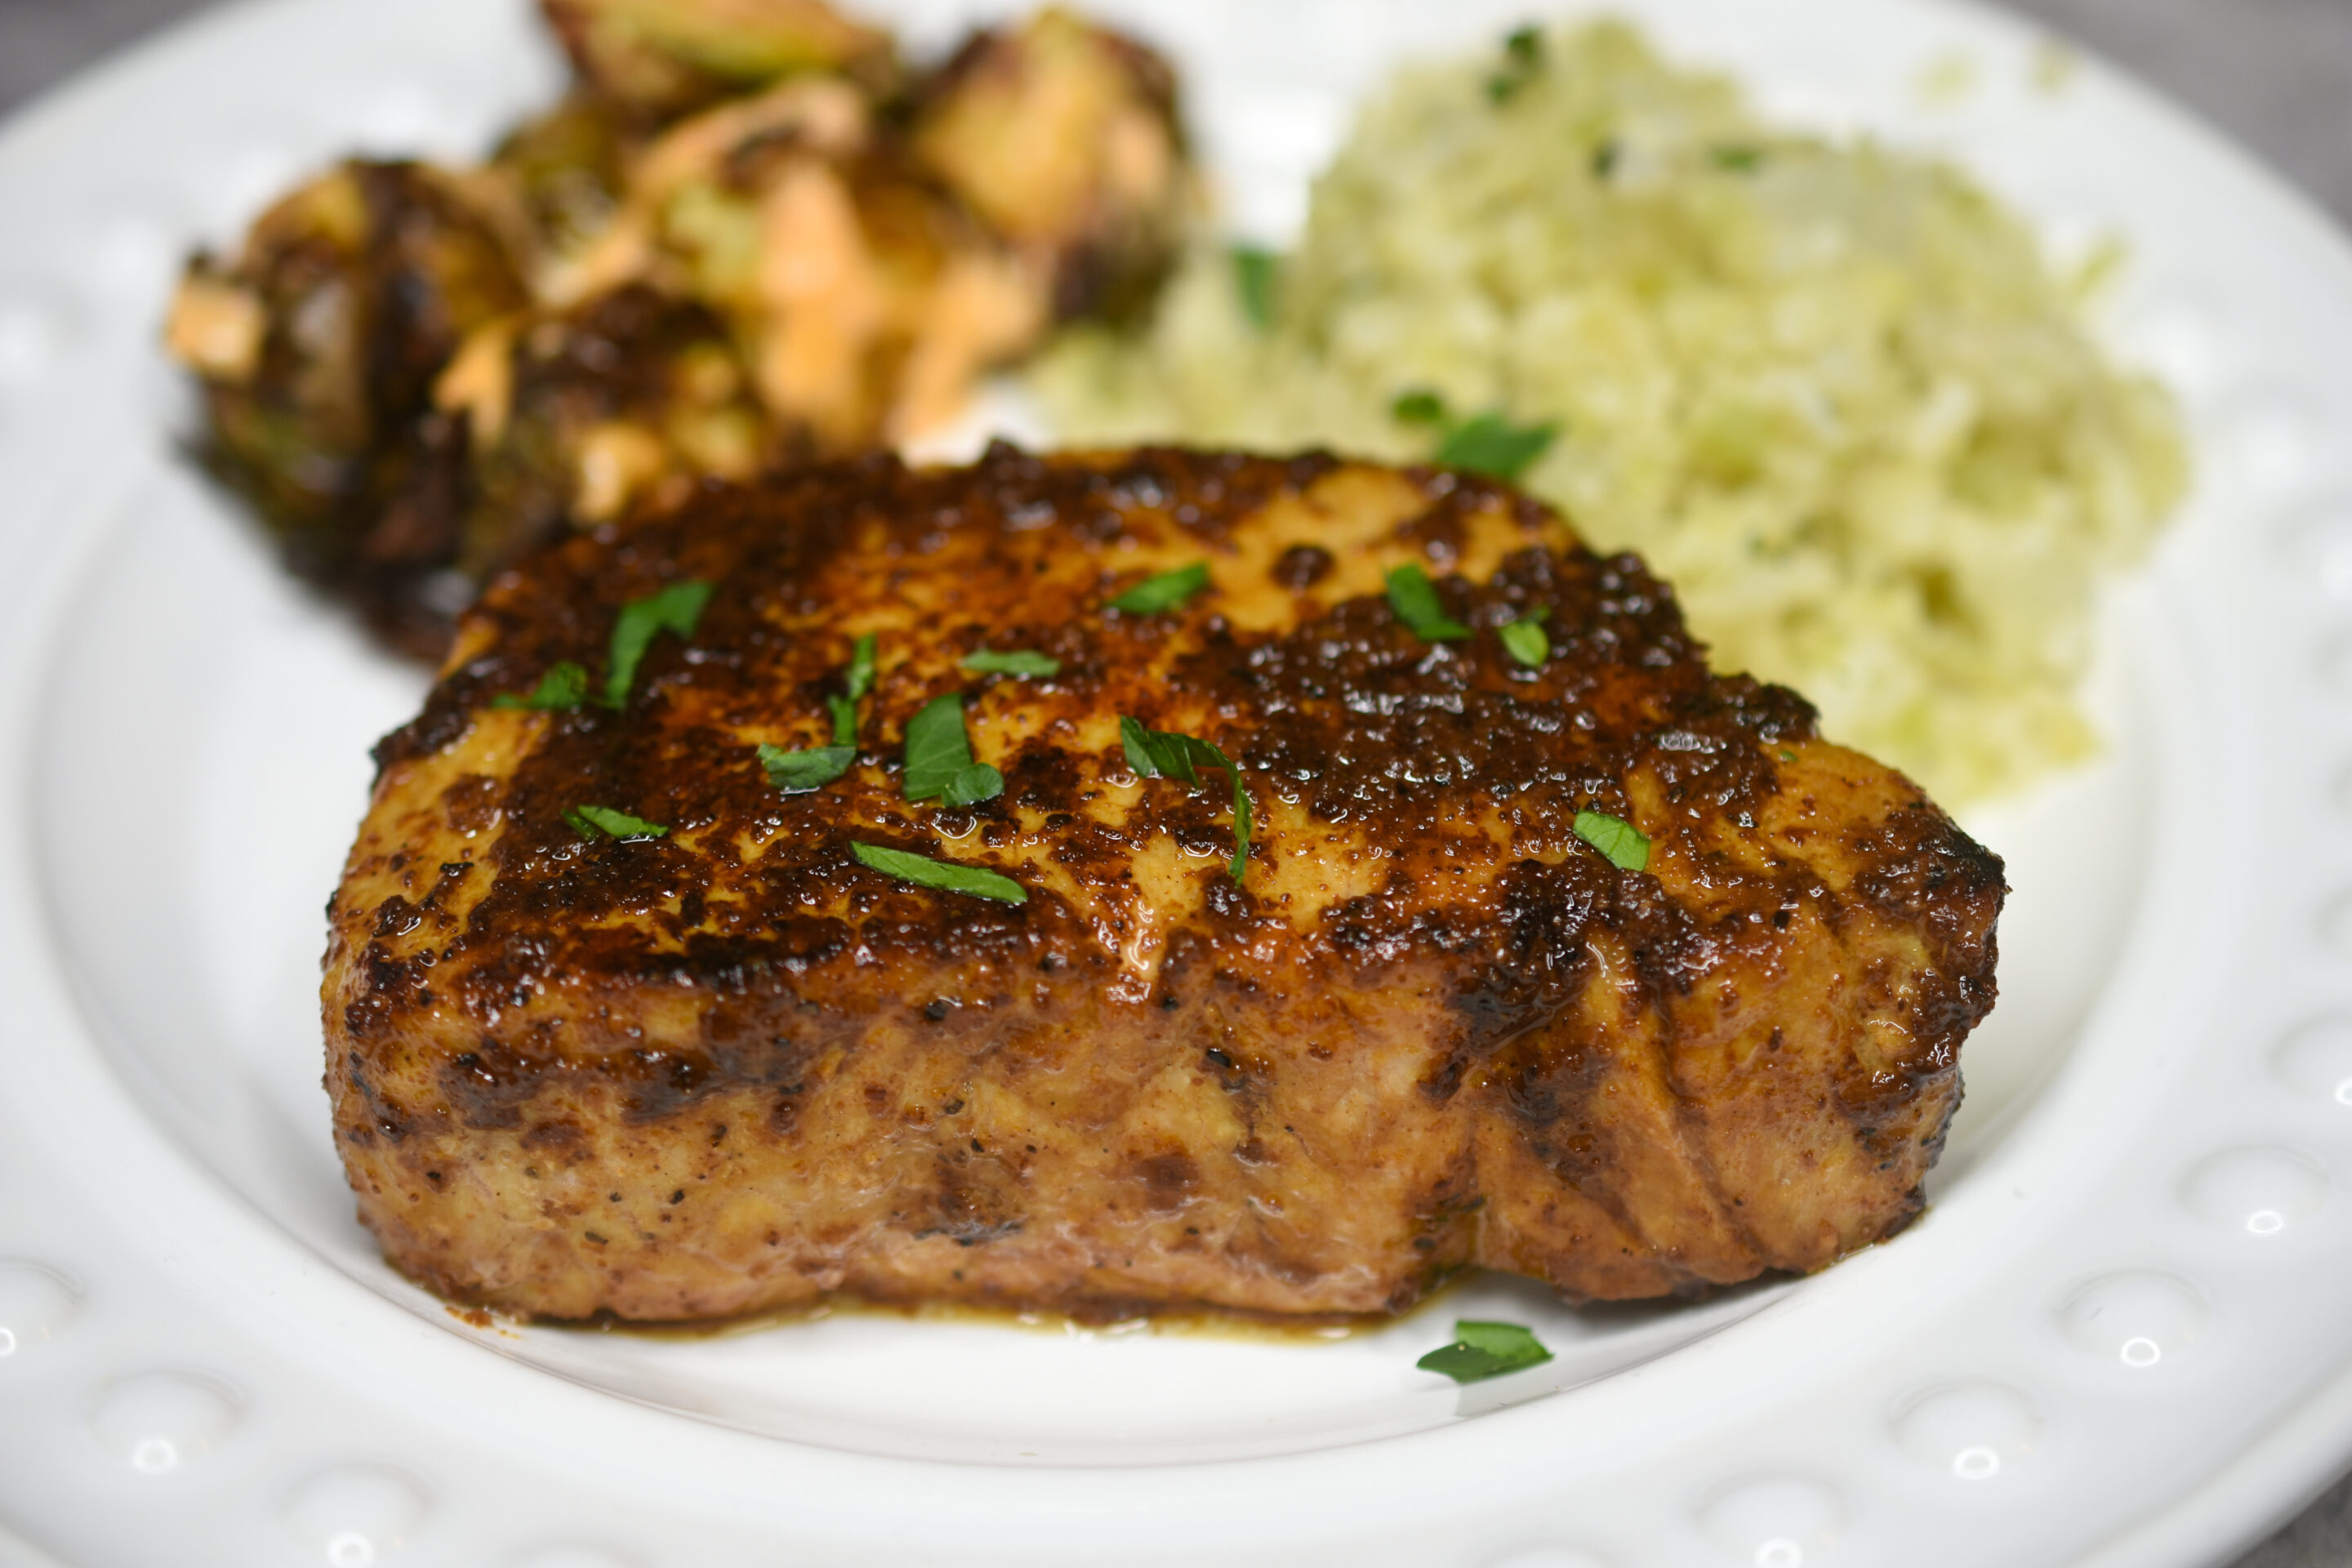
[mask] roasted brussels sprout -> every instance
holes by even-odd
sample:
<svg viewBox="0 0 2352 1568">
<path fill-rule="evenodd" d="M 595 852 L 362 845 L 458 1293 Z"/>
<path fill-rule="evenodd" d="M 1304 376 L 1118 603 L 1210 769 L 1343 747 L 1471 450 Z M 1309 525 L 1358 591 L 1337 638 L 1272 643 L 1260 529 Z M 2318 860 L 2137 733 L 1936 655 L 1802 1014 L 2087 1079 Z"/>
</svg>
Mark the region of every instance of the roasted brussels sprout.
<svg viewBox="0 0 2352 1568">
<path fill-rule="evenodd" d="M 487 168 L 488 177 L 502 184 L 528 235 L 528 263 L 534 288 L 542 290 L 606 231 L 624 203 L 628 165 L 636 150 L 631 131 L 593 96 L 575 91 L 550 110 L 518 126 L 501 142 Z"/>
<path fill-rule="evenodd" d="M 819 71 L 844 74 L 879 90 L 895 78 L 893 45 L 888 33 L 845 17 L 821 0 L 543 0 L 543 10 L 587 89 L 646 124 L 655 125 L 797 73 Z"/>
<path fill-rule="evenodd" d="M 450 549 L 439 519 L 404 500 L 431 485 L 417 473 L 440 462 L 441 436 L 419 423 L 431 410 L 431 385 L 465 334 L 529 302 L 507 238 L 461 177 L 416 163 L 345 162 L 265 212 L 235 258 L 199 257 L 190 267 L 167 321 L 167 345 L 202 377 L 209 425 L 200 447 L 211 470 L 249 500 L 280 541 L 289 563 L 305 576 L 339 587 L 368 575 L 404 580 L 438 569 Z M 381 621 L 404 591 L 370 592 L 371 613 Z"/>
<path fill-rule="evenodd" d="M 436 386 L 436 406 L 464 423 L 466 460 L 457 567 L 478 582 L 564 526 L 605 523 L 701 476 L 744 479 L 775 457 L 776 436 L 754 398 L 724 323 L 701 305 L 635 283 L 564 310 L 502 320 L 481 329 L 466 342 Z"/>
<path fill-rule="evenodd" d="M 1047 321 L 1045 276 L 950 199 L 894 138 L 877 133 L 863 98 L 840 81 L 807 78 L 683 121 L 646 150 L 632 185 L 632 205 L 583 265 L 584 273 L 654 277 L 703 302 L 729 322 L 760 401 L 793 440 L 819 454 L 852 452 L 921 436 L 956 414 L 978 374 L 1033 346 Z"/>
<path fill-rule="evenodd" d="M 1130 316 L 1142 308 L 1171 264 L 1194 197 L 1177 113 L 1175 79 L 1163 58 L 1138 42 L 1058 8 L 1048 8 L 1018 26 L 974 36 L 920 92 L 911 137 L 916 154 L 990 226 L 1042 267 L 1052 279 L 1056 317 Z"/>
<path fill-rule="evenodd" d="M 168 347 L 202 378 L 208 417 L 201 452 L 268 520 L 294 568 L 350 602 L 394 645 L 437 658 L 460 611 L 488 575 L 564 527 L 614 524 L 703 479 L 919 440 L 951 424 L 981 375 L 1034 349 L 1055 320 L 1137 310 L 1165 270 L 1191 203 L 1171 74 L 1149 49 L 1057 10 L 975 38 L 927 83 L 900 78 L 890 37 L 811 0 L 541 0 L 578 73 L 565 99 L 513 131 L 483 166 L 462 173 L 406 163 L 345 162 L 269 208 L 234 257 L 194 259 L 169 319 Z"/>
</svg>

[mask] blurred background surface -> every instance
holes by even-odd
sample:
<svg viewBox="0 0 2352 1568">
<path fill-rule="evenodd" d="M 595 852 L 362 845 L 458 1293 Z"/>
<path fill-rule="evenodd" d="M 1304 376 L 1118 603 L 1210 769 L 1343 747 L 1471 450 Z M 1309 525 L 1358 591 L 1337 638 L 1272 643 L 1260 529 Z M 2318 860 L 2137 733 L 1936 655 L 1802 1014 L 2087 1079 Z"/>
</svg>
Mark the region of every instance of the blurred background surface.
<svg viewBox="0 0 2352 1568">
<path fill-rule="evenodd" d="M 2008 0 L 2008 6 L 2138 75 L 2250 148 L 2352 228 L 2352 0 Z M 202 7 L 210 0 L 0 0 L 0 115 L 121 47 Z M 2352 1568 L 2352 1477 L 2347 1477 L 2270 1541 L 2252 1551 L 2231 1568 Z M 1530 0 L 1531 8 L 1589 9 L 1591 0 Z"/>
</svg>

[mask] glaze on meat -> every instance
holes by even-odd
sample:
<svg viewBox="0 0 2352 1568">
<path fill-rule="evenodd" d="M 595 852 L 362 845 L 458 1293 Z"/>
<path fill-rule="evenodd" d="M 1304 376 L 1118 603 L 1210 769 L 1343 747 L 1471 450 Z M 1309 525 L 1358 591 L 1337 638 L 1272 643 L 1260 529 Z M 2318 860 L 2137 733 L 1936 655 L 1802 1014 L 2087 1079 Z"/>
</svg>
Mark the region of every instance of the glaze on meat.
<svg viewBox="0 0 2352 1568">
<path fill-rule="evenodd" d="M 1895 773 L 1818 738 L 1809 706 L 1788 690 L 1709 672 L 1666 590 L 1631 556 L 1597 557 L 1555 515 L 1505 487 L 1448 471 L 1163 450 L 1039 458 L 1001 446 L 971 469 L 914 471 L 876 458 L 703 493 L 670 515 L 562 541 L 492 584 L 419 719 L 384 742 L 375 797 L 334 900 L 323 997 L 336 1136 L 365 1221 L 400 1269 L 453 1300 L 554 1318 L 698 1319 L 853 1297 L 1060 1310 L 1088 1317 L 1203 1306 L 1281 1315 L 1393 1312 L 1474 1265 L 1538 1277 L 1573 1300 L 1658 1296 L 1825 1265 L 1906 1224 L 1958 1098 L 1958 1048 L 1991 1005 L 2001 866 Z M 622 711 L 495 709 L 567 658 L 598 680 L 620 607 L 686 578 L 715 584 L 692 639 L 656 638 Z M 918 708 L 961 690 L 975 756 L 1003 773 L 1003 796 L 962 810 L 904 800 L 902 730 Z M 1120 749 L 1118 717 L 1211 741 L 1242 763 L 1256 841 L 1236 886 L 1231 790 L 1136 778 Z M 821 746 L 856 637 L 879 647 L 850 772 L 812 794 L 772 789 L 755 748 Z M 856 862 L 854 841 L 989 867 L 1027 889 L 1020 906 L 901 884 Z M 1418 562 L 1469 640 L 1424 642 L 1390 610 L 1383 574 Z M 1107 602 L 1144 577 L 1201 560 L 1213 586 L 1173 613 L 1133 616 Z M 1622 870 L 1572 831 L 1580 809 L 1630 820 L 1652 840 L 1645 869 Z M 562 813 L 593 802 L 670 827 L 658 840 L 584 840 Z M 1062 663 L 1051 679 L 969 675 L 959 661 L 981 648 L 1041 650 Z M 1542 611 L 1553 650 L 1539 670 L 1512 660 L 1494 628 Z"/>
</svg>

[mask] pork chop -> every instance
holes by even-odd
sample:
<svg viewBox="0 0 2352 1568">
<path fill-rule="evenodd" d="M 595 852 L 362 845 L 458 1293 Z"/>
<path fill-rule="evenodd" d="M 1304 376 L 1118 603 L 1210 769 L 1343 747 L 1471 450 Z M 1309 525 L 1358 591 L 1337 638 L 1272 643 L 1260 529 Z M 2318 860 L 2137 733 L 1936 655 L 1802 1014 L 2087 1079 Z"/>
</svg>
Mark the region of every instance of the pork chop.
<svg viewBox="0 0 2352 1568">
<path fill-rule="evenodd" d="M 1000 446 L 972 468 L 914 471 L 877 457 L 703 492 L 672 513 L 558 542 L 491 585 L 419 718 L 383 742 L 374 797 L 334 900 L 323 994 L 335 1135 L 364 1219 L 396 1268 L 452 1300 L 551 1318 L 698 1319 L 852 1298 L 1122 1314 L 1199 1306 L 1279 1315 L 1392 1312 L 1471 1266 L 1538 1277 L 1572 1300 L 1694 1293 L 1772 1270 L 1816 1270 L 1906 1224 L 1959 1096 L 1958 1047 L 1992 1004 L 2001 867 L 1900 774 L 1823 740 L 1795 693 L 1708 669 L 1669 592 L 1632 556 L 1599 557 L 1558 516 L 1503 485 L 1445 470 L 1166 450 L 1042 458 Z"/>
</svg>

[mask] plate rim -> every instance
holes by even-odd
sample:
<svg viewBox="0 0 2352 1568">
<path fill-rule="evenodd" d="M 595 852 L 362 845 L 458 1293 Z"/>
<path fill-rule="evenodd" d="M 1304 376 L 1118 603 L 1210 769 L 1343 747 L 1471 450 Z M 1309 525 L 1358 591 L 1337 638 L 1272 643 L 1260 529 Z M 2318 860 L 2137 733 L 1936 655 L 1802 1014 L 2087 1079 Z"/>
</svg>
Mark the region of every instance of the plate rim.
<svg viewBox="0 0 2352 1568">
<path fill-rule="evenodd" d="M 2151 1518 L 2083 1560 L 2087 1563 L 2195 1560 L 2183 1551 L 2166 1557 L 2168 1542 L 2152 1539 L 2159 1532 L 2186 1528 L 2199 1542 L 2200 1553 L 2224 1531 L 2226 1518 L 2284 1518 L 2323 1488 L 2352 1447 L 2352 1368 L 2339 1368 L 2275 1428 L 2206 1483 L 2178 1499 L 2162 1515 Z M 0 178 L 5 178 L 10 153 L 38 138 L 28 133 L 45 126 L 69 127 L 71 121 L 141 71 L 166 68 L 193 37 L 226 33 L 252 17 L 272 13 L 327 9 L 319 0 L 242 0 L 225 10 L 201 15 L 153 38 L 95 74 L 54 90 L 0 125 Z M 2094 67 L 2110 86 L 2141 97 L 2140 111 L 2165 117 L 2214 151 L 2237 160 L 2236 175 L 2303 223 L 2316 225 L 2318 239 L 2336 251 L 2338 263 L 2352 272 L 2352 254 L 2335 227 L 2312 204 L 2168 103 L 2105 68 Z M 31 642 L 36 617 L 19 617 L 0 647 L 0 669 L 13 693 L 23 679 L 34 679 L 43 663 L 39 654 L 56 646 L 47 634 Z M 0 784 L 0 820 L 8 823 L 8 848 L 0 851 L 0 870 L 16 871 L 24 827 L 30 817 L 16 809 L 26 771 L 24 757 L 11 759 L 6 784 Z M 110 1122 L 148 1124 L 148 1119 L 128 1090 L 110 1079 L 79 1082 L 80 1091 L 121 1100 L 106 1108 Z M 232 1219 L 215 1215 L 212 1222 L 236 1230 L 257 1225 L 267 1241 L 280 1240 L 299 1251 L 308 1249 L 233 1196 L 237 1212 Z M 36 591 L 22 585 L 45 579 L 57 563 L 53 552 L 44 552 L 49 564 L 41 572 L 18 574 L 19 597 L 60 613 L 72 595 Z M 2020 31 L 2020 25 L 1942 0 L 1910 0 L 1922 12 L 1951 12 Z M 10 875 L 0 905 L 0 930 L 5 928 L 17 894 L 41 884 L 37 868 L 26 865 L 33 874 L 23 883 Z M 2299 1468 L 2291 1458 L 2268 1451 L 2303 1439 L 2287 1436 L 2290 1426 L 2313 1441 Z M 383 1301 L 391 1315 L 375 1313 L 385 1323 L 414 1325 L 405 1310 Z M 19 751 L 24 731 L 12 723 L 0 740 L 0 749 Z M 2003 1147 L 2011 1152 L 2026 1142 L 2027 1127 L 2011 1128 Z M 67 1017 L 78 1016 L 82 1007 L 68 990 L 59 996 Z M 73 531 L 90 536 L 82 542 L 97 549 L 108 530 L 91 527 Z M 13 696 L 0 704 L 0 711 L 12 719 L 26 711 Z M 181 1176 L 202 1173 L 202 1163 L 189 1158 Z M 2054 1083 L 2032 1113 L 2037 1118 L 2048 1108 Z M 883 1460 L 885 1466 L 922 1465 L 927 1461 Z M 46 939 L 46 925 L 36 921 L 32 932 Z M 0 1007 L 14 1009 L 19 1002 L 12 995 Z M 2312 1458 L 2324 1450 L 2331 1456 L 2323 1463 Z M 1263 1459 L 1245 1462 L 1254 1468 L 1273 1463 Z M 2282 1474 L 2294 1478 L 2291 1485 L 2281 1487 Z M 1505 1418 L 1488 1417 L 1500 1430 Z"/>
</svg>

